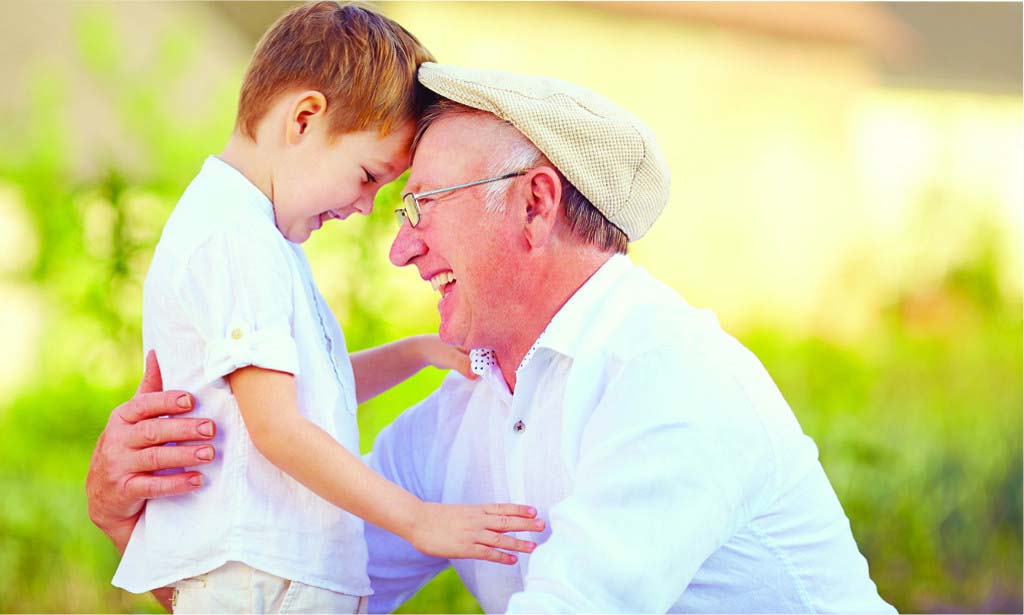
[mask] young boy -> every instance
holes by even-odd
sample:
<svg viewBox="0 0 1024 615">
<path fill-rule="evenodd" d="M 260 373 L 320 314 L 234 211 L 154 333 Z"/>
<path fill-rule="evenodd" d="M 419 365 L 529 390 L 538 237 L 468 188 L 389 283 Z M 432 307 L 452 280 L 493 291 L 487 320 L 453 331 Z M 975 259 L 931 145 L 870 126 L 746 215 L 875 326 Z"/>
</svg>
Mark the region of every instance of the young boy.
<svg viewBox="0 0 1024 615">
<path fill-rule="evenodd" d="M 427 364 L 457 368 L 466 358 L 431 336 L 412 338 L 349 357 L 341 330 L 312 281 L 309 265 L 299 245 L 328 220 L 370 213 L 377 189 L 406 170 L 415 117 L 421 108 L 415 70 L 432 56 L 399 25 L 363 7 L 322 2 L 293 9 L 270 29 L 259 44 L 244 79 L 235 131 L 219 158 L 211 156 L 182 197 L 166 225 L 145 282 L 143 324 L 144 346 L 158 351 L 165 385 L 195 392 L 199 415 L 214 418 L 219 428 L 215 444 L 223 454 L 205 470 L 206 486 L 192 494 L 148 502 L 124 554 L 113 583 L 135 593 L 174 584 L 176 612 L 358 612 L 370 592 L 362 518 L 402 537 L 427 554 L 450 558 L 475 558 L 510 564 L 516 557 L 494 548 L 530 552 L 536 545 L 501 533 L 543 529 L 532 508 L 509 504 L 451 506 L 426 503 L 372 472 L 358 457 L 357 404 L 398 383 Z"/>
</svg>

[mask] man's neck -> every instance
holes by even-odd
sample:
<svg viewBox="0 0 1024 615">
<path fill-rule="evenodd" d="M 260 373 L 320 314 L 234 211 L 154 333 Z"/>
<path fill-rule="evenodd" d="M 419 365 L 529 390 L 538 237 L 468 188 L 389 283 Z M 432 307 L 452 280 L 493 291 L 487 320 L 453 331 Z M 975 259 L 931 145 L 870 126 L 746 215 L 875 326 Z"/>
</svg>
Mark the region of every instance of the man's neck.
<svg viewBox="0 0 1024 615">
<path fill-rule="evenodd" d="M 517 371 L 524 358 L 557 313 L 576 293 L 611 257 L 610 253 L 584 250 L 544 269 L 544 274 L 533 286 L 544 291 L 530 297 L 527 316 L 509 325 L 508 329 L 516 333 L 507 337 L 508 344 L 493 348 L 498 365 L 510 391 L 515 392 Z"/>
</svg>

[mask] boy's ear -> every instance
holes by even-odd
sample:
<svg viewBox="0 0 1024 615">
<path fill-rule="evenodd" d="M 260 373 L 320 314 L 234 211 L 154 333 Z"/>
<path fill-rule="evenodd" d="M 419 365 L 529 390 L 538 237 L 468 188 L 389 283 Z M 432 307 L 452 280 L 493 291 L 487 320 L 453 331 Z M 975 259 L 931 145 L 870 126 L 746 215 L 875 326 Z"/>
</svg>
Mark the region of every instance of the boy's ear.
<svg viewBox="0 0 1024 615">
<path fill-rule="evenodd" d="M 313 90 L 301 92 L 293 97 L 293 102 L 289 109 L 286 136 L 288 144 L 294 145 L 300 141 L 309 131 L 311 127 L 324 121 L 326 117 L 327 105 L 326 98 L 323 93 Z"/>
<path fill-rule="evenodd" d="M 524 237 L 531 248 L 539 248 L 545 245 L 553 232 L 557 220 L 561 199 L 562 184 L 559 175 L 550 166 L 540 166 L 529 171 L 527 175 L 525 220 L 524 227 Z"/>
</svg>

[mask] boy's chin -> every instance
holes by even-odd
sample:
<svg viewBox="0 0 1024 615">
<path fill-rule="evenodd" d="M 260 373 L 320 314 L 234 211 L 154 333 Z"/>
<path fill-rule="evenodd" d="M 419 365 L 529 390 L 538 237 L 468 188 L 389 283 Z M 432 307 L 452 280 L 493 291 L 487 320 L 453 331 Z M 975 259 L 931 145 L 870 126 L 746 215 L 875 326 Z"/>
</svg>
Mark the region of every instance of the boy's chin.
<svg viewBox="0 0 1024 615">
<path fill-rule="evenodd" d="M 299 244 L 303 243 L 310 238 L 313 231 L 310 229 L 301 229 L 282 233 L 287 240 L 292 243 Z"/>
</svg>

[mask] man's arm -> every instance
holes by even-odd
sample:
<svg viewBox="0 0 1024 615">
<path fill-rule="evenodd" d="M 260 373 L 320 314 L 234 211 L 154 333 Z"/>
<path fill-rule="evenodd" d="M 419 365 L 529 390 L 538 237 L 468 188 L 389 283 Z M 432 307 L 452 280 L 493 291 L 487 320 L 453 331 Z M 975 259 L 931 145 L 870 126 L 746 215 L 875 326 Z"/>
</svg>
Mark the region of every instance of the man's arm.
<svg viewBox="0 0 1024 615">
<path fill-rule="evenodd" d="M 665 613 L 681 595 L 703 562 L 745 522 L 770 480 L 772 455 L 744 391 L 723 369 L 703 364 L 699 357 L 685 357 L 675 351 L 656 351 L 630 361 L 608 386 L 584 430 L 572 492 L 549 512 L 552 536 L 532 554 L 524 591 L 511 597 L 507 612 L 614 612 Z"/>
<path fill-rule="evenodd" d="M 110 538 L 119 552 L 123 552 L 148 498 L 170 496 L 192 491 L 202 486 L 202 475 L 195 471 L 156 476 L 155 471 L 207 464 L 214 459 L 215 452 L 210 444 L 191 444 L 168 447 L 163 445 L 172 442 L 200 442 L 212 439 L 215 433 L 215 424 L 207 419 L 173 418 L 157 418 L 190 412 L 194 406 L 194 398 L 185 391 L 162 391 L 162 378 L 155 353 L 151 351 L 147 356 L 145 373 L 135 396 L 113 410 L 106 426 L 100 436 L 91 459 L 86 480 L 86 491 L 91 521 Z M 170 592 L 167 587 L 152 592 L 170 611 Z"/>
</svg>

